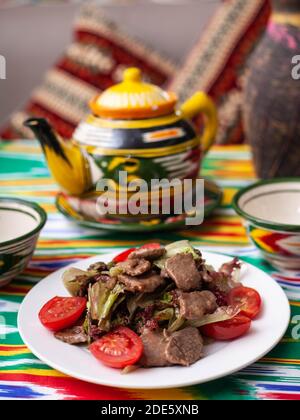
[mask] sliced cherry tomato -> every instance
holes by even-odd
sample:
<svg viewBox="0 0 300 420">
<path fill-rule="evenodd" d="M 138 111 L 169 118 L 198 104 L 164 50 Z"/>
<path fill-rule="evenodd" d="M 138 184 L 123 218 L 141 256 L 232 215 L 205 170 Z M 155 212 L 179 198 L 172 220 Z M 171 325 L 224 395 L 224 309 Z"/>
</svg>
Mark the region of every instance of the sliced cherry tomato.
<svg viewBox="0 0 300 420">
<path fill-rule="evenodd" d="M 246 334 L 249 330 L 251 326 L 251 319 L 241 315 L 237 315 L 236 317 L 230 320 L 225 321 L 207 325 L 201 328 L 202 333 L 206 336 L 212 338 L 216 340 L 224 341 L 231 340 L 238 338 Z"/>
<path fill-rule="evenodd" d="M 73 326 L 76 322 L 82 315 L 86 308 L 86 298 L 80 297 L 54 297 L 43 306 L 39 313 L 39 318 L 42 324 L 48 329 L 52 331 L 59 331 L 69 327 Z"/>
<path fill-rule="evenodd" d="M 123 252 L 116 256 L 113 260 L 113 262 L 118 263 L 126 261 L 128 259 L 129 255 L 135 251 L 136 251 L 136 248 L 132 248 Z"/>
<path fill-rule="evenodd" d="M 237 287 L 230 292 L 228 298 L 229 304 L 234 306 L 239 305 L 241 306 L 241 310 L 240 315 L 243 315 L 251 319 L 255 319 L 261 310 L 262 302 L 261 298 L 259 294 L 256 290 L 250 288 L 244 287 Z"/>
<path fill-rule="evenodd" d="M 161 247 L 162 246 L 158 243 L 151 243 L 143 245 L 140 249 L 157 249 Z"/>
<path fill-rule="evenodd" d="M 142 341 L 138 335 L 130 329 L 126 327 L 118 327 L 118 328 L 107 334 L 92 344 L 89 348 L 92 354 L 100 361 L 107 366 L 121 369 L 127 366 L 133 365 L 141 358 L 143 351 L 143 345 Z"/>
</svg>

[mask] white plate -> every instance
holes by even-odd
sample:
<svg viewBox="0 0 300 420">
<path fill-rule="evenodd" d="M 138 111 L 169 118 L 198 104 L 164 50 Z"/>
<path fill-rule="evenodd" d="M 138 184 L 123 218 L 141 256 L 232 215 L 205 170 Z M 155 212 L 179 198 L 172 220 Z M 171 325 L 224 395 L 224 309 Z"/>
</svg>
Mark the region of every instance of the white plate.
<svg viewBox="0 0 300 420">
<path fill-rule="evenodd" d="M 141 369 L 129 374 L 123 375 L 119 371 L 104 366 L 95 359 L 86 348 L 68 345 L 54 338 L 52 333 L 43 328 L 38 318 L 38 313 L 43 304 L 55 296 L 68 296 L 61 280 L 61 276 L 65 268 L 50 275 L 34 287 L 26 296 L 19 310 L 18 323 L 20 333 L 24 342 L 37 357 L 52 367 L 70 376 L 92 383 L 122 388 L 151 389 L 179 387 L 203 383 L 234 373 L 257 361 L 278 344 L 288 327 L 290 318 L 290 307 L 286 296 L 278 284 L 268 275 L 251 265 L 245 264 L 243 268 L 242 281 L 244 285 L 255 288 L 263 298 L 264 306 L 261 316 L 255 321 L 249 334 L 235 341 L 219 343 L 215 343 L 206 347 L 204 359 L 189 367 L 176 367 Z M 108 262 L 112 260 L 115 254 L 97 256 L 72 265 L 85 270 L 91 263 L 101 260 Z M 210 253 L 204 253 L 204 258 L 216 268 L 230 259 L 226 256 Z"/>
</svg>

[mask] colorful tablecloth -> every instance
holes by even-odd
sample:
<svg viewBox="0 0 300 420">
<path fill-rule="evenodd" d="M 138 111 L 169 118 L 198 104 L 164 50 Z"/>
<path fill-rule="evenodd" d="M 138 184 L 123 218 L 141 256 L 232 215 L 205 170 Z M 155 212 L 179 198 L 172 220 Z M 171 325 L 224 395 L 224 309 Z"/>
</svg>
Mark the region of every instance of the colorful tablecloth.
<svg viewBox="0 0 300 420">
<path fill-rule="evenodd" d="M 0 195 L 4 196 L 19 197 L 37 202 L 43 206 L 49 217 L 48 223 L 43 231 L 34 256 L 26 271 L 11 284 L 0 291 L 0 319 L 6 319 L 6 325 L 0 325 L 0 398 L 57 399 L 183 399 L 300 399 L 300 343 L 298 337 L 300 316 L 300 275 L 274 272 L 260 257 L 257 251 L 248 241 L 241 220 L 233 211 L 230 205 L 232 197 L 236 191 L 254 180 L 254 174 L 250 158 L 250 151 L 246 146 L 232 147 L 214 147 L 205 160 L 203 174 L 215 180 L 225 191 L 224 204 L 200 228 L 151 235 L 147 235 L 147 240 L 158 240 L 168 242 L 187 238 L 204 249 L 223 252 L 229 255 L 238 255 L 243 259 L 271 273 L 283 288 L 290 299 L 292 310 L 292 318 L 290 327 L 281 343 L 261 361 L 234 375 L 207 384 L 185 388 L 153 391 L 123 390 L 93 385 L 76 380 L 54 370 L 36 358 L 22 342 L 17 330 L 17 312 L 25 294 L 39 281 L 51 272 L 80 259 L 143 243 L 143 236 L 102 232 L 83 228 L 67 220 L 57 212 L 54 204 L 57 188 L 50 178 L 38 145 L 33 142 L 22 141 L 10 143 L 0 143 Z"/>
</svg>

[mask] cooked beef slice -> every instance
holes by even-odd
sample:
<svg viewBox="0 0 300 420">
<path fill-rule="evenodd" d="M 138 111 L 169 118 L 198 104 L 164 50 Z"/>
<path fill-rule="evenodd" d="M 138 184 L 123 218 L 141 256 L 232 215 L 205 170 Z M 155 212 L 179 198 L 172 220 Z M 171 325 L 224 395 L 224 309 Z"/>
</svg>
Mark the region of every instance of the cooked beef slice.
<svg viewBox="0 0 300 420">
<path fill-rule="evenodd" d="M 188 320 L 198 320 L 202 318 L 205 314 L 212 313 L 217 309 L 216 299 L 214 295 L 208 291 L 200 292 L 196 292 L 184 293 L 182 291 L 179 295 L 179 299 L 180 315 Z"/>
<path fill-rule="evenodd" d="M 129 259 L 126 261 L 118 264 L 117 266 L 123 269 L 124 273 L 131 276 L 139 276 L 147 272 L 151 269 L 151 265 L 150 261 L 143 259 Z"/>
<path fill-rule="evenodd" d="M 194 292 L 190 293 L 181 293 L 179 296 L 179 301 L 180 315 L 188 320 L 196 320 L 200 319 L 204 316 L 205 312 L 205 304 L 201 296 L 200 297 L 200 292 Z"/>
<path fill-rule="evenodd" d="M 66 343 L 71 344 L 80 344 L 87 343 L 88 339 L 88 336 L 86 335 L 82 326 L 74 326 L 74 327 L 57 332 L 54 334 L 56 338 Z"/>
<path fill-rule="evenodd" d="M 114 289 L 115 286 L 117 282 L 117 278 L 115 277 L 110 277 L 112 276 L 101 274 L 103 275 L 96 276 L 95 278 L 96 282 L 100 282 L 105 285 L 106 288 L 110 290 Z"/>
<path fill-rule="evenodd" d="M 153 261 L 162 257 L 166 252 L 165 248 L 161 247 L 162 248 L 150 249 L 139 249 L 135 251 L 129 255 L 129 259 L 144 259 L 148 260 Z"/>
<path fill-rule="evenodd" d="M 203 357 L 203 340 L 197 328 L 192 327 L 188 327 L 176 332 L 172 334 L 168 340 L 167 345 L 165 351 L 166 359 L 170 364 L 188 366 L 194 363 Z"/>
<path fill-rule="evenodd" d="M 139 363 L 140 364 L 145 367 L 160 367 L 169 366 L 170 364 L 167 359 L 165 349 L 166 351 L 167 342 L 163 332 L 153 331 L 146 329 L 141 336 L 143 343 L 144 348 L 143 355 Z"/>
<path fill-rule="evenodd" d="M 123 284 L 124 284 L 127 291 L 135 293 L 136 292 L 147 293 L 151 293 L 155 291 L 161 285 L 165 284 L 165 280 L 156 273 L 154 272 L 150 272 L 146 274 L 138 277 L 128 276 L 123 274 L 118 276 L 118 281 Z"/>
<path fill-rule="evenodd" d="M 168 259 L 165 264 L 165 269 L 169 277 L 175 282 L 178 289 L 185 291 L 198 290 L 201 286 L 201 276 L 196 266 L 195 261 L 191 253 L 186 254 L 178 254 Z"/>
<path fill-rule="evenodd" d="M 98 273 L 102 273 L 103 271 L 107 271 L 107 265 L 105 263 L 101 262 L 96 262 L 98 263 L 95 263 L 89 266 L 88 271 L 94 271 Z"/>
<path fill-rule="evenodd" d="M 188 327 L 184 329 L 174 333 L 169 336 L 162 332 L 156 331 L 145 330 L 141 336 L 144 347 L 143 355 L 139 363 L 145 367 L 160 367 L 174 365 L 179 365 L 188 366 L 199 360 L 203 354 L 203 340 L 197 328 Z"/>
<path fill-rule="evenodd" d="M 217 309 L 218 307 L 217 303 L 217 299 L 215 295 L 212 292 L 208 291 L 201 291 L 200 294 L 205 303 L 205 314 L 210 314 L 214 313 Z"/>
</svg>

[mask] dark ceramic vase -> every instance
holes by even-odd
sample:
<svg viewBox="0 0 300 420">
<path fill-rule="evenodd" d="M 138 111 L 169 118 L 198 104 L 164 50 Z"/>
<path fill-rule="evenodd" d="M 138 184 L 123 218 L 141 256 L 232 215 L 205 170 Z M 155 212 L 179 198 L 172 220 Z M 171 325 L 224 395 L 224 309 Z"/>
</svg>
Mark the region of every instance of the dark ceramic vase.
<svg viewBox="0 0 300 420">
<path fill-rule="evenodd" d="M 273 13 L 265 33 L 260 43 L 249 60 L 245 83 L 244 110 L 244 120 L 246 136 L 253 149 L 254 161 L 258 177 L 264 178 L 300 176 L 300 68 L 298 71 L 296 65 L 298 60 L 296 56 L 300 54 L 300 0 L 273 0 Z"/>
</svg>

